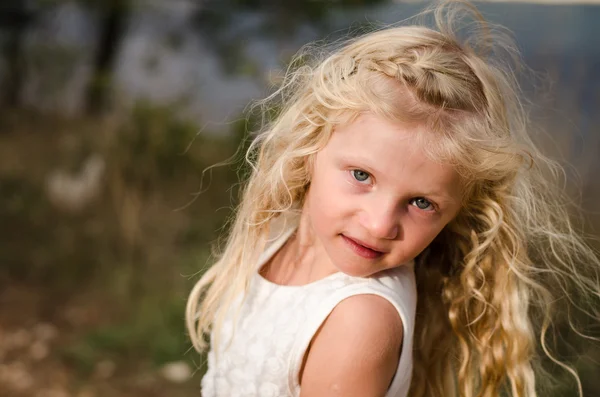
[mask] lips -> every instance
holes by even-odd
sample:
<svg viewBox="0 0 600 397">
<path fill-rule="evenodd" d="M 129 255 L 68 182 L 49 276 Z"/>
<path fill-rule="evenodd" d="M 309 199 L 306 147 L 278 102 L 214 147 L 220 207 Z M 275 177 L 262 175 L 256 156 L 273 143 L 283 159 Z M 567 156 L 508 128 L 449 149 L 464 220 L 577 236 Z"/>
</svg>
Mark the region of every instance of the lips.
<svg viewBox="0 0 600 397">
<path fill-rule="evenodd" d="M 371 246 L 367 245 L 361 241 L 356 239 L 351 238 L 344 235 L 341 235 L 346 244 L 353 250 L 353 252 L 362 257 L 368 259 L 375 259 L 383 255 L 385 253 L 378 250 Z"/>
</svg>

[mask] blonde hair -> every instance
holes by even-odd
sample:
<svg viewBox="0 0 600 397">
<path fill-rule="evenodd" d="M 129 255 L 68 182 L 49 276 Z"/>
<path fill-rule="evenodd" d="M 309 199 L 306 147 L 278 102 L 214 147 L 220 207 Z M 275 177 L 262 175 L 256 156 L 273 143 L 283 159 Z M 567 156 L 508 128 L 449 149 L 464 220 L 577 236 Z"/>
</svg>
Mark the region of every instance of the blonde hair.
<svg viewBox="0 0 600 397">
<path fill-rule="evenodd" d="M 280 89 L 260 103 L 267 115 L 279 106 L 277 116 L 267 122 L 246 155 L 252 167 L 223 252 L 217 262 L 207 270 L 191 292 L 186 311 L 187 326 L 194 345 L 199 352 L 206 348 L 205 338 L 212 330 L 217 338 L 225 314 L 246 289 L 266 241 L 270 220 L 302 203 L 311 179 L 310 166 L 315 154 L 325 146 L 336 125 L 350 121 L 362 112 L 371 112 L 395 121 L 425 123 L 428 132 L 416 137 L 434 160 L 452 163 L 465 182 L 464 204 L 458 215 L 417 259 L 418 304 L 411 396 L 494 396 L 507 392 L 515 396 L 536 396 L 536 347 L 576 377 L 580 396 L 583 392 L 576 372 L 550 354 L 546 341 L 557 291 L 568 300 L 570 287 L 595 300 L 599 296 L 598 257 L 572 227 L 559 183 L 562 168 L 539 152 L 530 139 L 527 118 L 511 68 L 497 62 L 516 59 L 506 36 L 483 23 L 476 10 L 467 5 L 479 22 L 482 41 L 459 40 L 452 25 L 465 7 L 446 4 L 433 9 L 437 30 L 418 26 L 388 27 L 351 40 L 326 57 L 310 65 L 303 52 L 293 62 Z M 597 319 L 591 299 L 574 305 Z M 494 62 L 499 50 L 505 53 Z"/>
</svg>

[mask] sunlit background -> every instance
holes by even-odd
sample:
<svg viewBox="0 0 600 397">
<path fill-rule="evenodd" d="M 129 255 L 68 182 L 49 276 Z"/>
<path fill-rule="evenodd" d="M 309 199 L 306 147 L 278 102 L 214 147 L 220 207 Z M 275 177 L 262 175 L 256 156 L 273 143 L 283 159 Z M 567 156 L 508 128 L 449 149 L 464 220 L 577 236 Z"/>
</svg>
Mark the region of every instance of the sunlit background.
<svg viewBox="0 0 600 397">
<path fill-rule="evenodd" d="M 253 119 L 243 112 L 248 103 L 269 93 L 292 55 L 306 42 L 325 39 L 329 41 L 368 30 L 375 23 L 393 23 L 414 15 L 425 3 L 376 0 L 212 0 L 1 0 L 0 9 L 0 397 L 198 396 L 203 360 L 190 347 L 182 324 L 186 295 L 210 257 L 210 250 L 235 202 L 238 165 L 218 167 L 202 176 L 203 170 L 233 156 Z M 584 209 L 585 231 L 596 237 L 600 221 L 600 5 L 582 4 L 496 2 L 479 5 L 488 19 L 511 29 L 527 64 L 536 73 L 522 83 L 532 102 L 532 118 L 542 131 L 534 137 L 551 156 L 567 165 L 568 189 Z M 559 324 L 560 336 L 572 345 L 558 352 L 580 370 L 586 397 L 600 396 L 600 354 L 598 345 L 576 338 Z M 558 384 L 552 397 L 575 395 L 567 374 L 549 366 Z"/>
</svg>

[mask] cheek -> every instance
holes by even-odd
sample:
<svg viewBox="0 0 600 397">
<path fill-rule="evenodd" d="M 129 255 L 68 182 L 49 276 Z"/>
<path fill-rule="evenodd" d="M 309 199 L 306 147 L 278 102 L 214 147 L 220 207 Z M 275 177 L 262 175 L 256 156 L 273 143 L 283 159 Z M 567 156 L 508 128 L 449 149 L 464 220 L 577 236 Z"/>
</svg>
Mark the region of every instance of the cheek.
<svg viewBox="0 0 600 397">
<path fill-rule="evenodd" d="M 321 182 L 325 181 L 314 181 L 310 188 L 308 193 L 309 211 L 309 217 L 314 229 L 318 233 L 323 230 L 324 227 L 331 222 L 335 209 L 335 199 L 332 195 L 330 189 L 327 189 L 327 185 Z"/>
<path fill-rule="evenodd" d="M 412 224 L 404 229 L 405 235 L 405 244 L 408 243 L 409 249 L 411 256 L 415 256 L 422 252 L 434 239 L 438 235 L 441 230 L 440 226 Z"/>
<path fill-rule="evenodd" d="M 313 206 L 324 216 L 330 215 L 336 212 L 336 208 L 339 208 L 339 203 L 344 200 L 340 200 L 343 192 L 340 188 L 340 183 L 338 171 L 329 166 L 330 167 L 324 166 L 322 167 L 316 167 L 311 184 L 310 191 L 312 207 Z"/>
<path fill-rule="evenodd" d="M 308 203 L 309 218 L 315 232 L 322 236 L 328 233 L 339 224 L 340 216 L 343 211 L 340 204 L 344 202 L 339 186 L 339 181 L 336 181 L 334 177 L 331 173 L 323 172 L 313 179 L 307 195 Z"/>
</svg>

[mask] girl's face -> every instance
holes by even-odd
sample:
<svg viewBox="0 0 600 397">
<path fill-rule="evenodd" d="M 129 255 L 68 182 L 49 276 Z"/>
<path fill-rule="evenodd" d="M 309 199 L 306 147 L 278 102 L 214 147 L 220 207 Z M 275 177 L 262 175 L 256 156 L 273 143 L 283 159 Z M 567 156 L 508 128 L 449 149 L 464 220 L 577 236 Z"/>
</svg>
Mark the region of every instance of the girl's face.
<svg viewBox="0 0 600 397">
<path fill-rule="evenodd" d="M 304 209 L 311 234 L 317 244 L 321 245 L 331 266 L 349 275 L 365 277 L 386 269 L 394 268 L 413 259 L 422 252 L 458 212 L 461 200 L 461 184 L 458 174 L 449 166 L 431 161 L 413 139 L 421 127 L 393 123 L 368 112 L 360 116 L 353 122 L 337 128 L 327 145 L 316 155 L 311 182 Z"/>
</svg>

